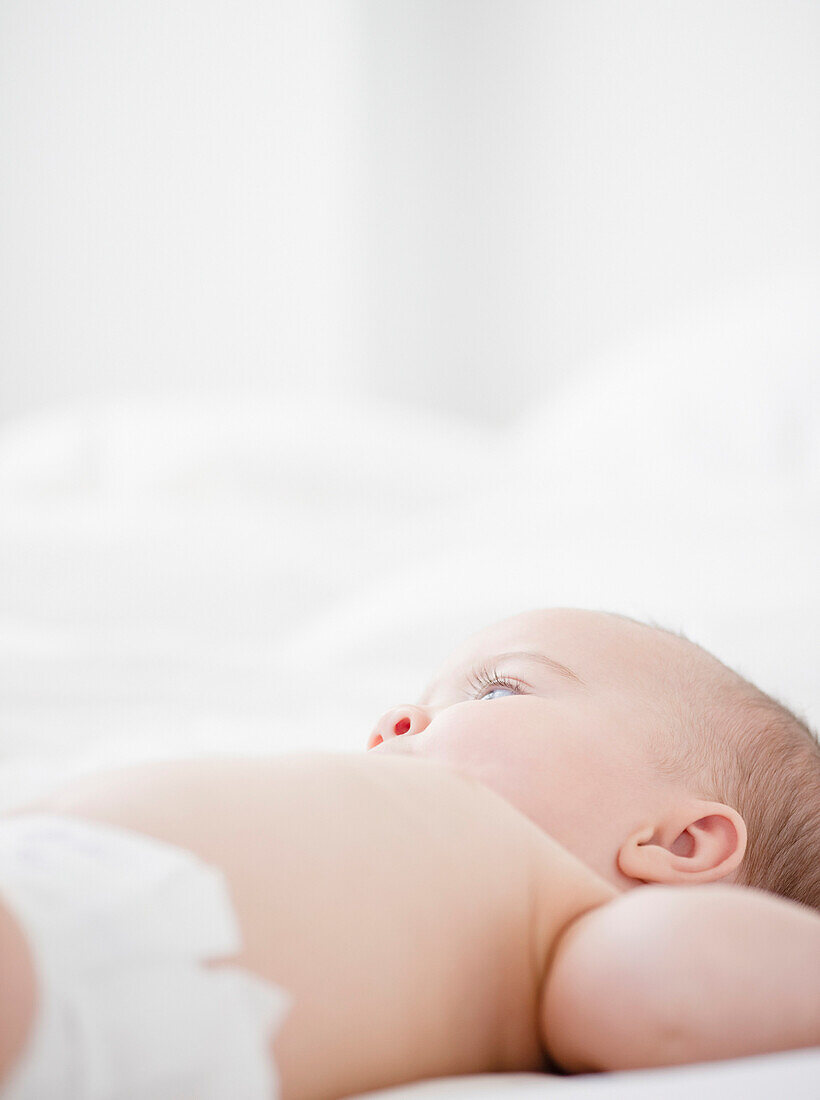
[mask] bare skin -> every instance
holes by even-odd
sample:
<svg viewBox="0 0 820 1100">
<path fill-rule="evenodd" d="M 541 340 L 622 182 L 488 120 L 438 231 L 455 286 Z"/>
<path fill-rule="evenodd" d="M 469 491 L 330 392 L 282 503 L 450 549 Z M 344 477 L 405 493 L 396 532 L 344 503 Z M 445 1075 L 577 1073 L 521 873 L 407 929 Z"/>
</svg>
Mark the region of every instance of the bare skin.
<svg viewBox="0 0 820 1100">
<path fill-rule="evenodd" d="M 135 830 L 184 848 L 224 871 L 244 939 L 242 954 L 230 961 L 288 989 L 294 1005 L 271 1046 L 285 1100 L 327 1100 L 435 1076 L 562 1068 L 570 1072 L 645 1067 L 731 1057 L 820 1044 L 820 917 L 806 908 L 747 888 L 730 886 L 660 886 L 620 893 L 485 786 L 433 761 L 374 755 L 195 761 L 142 766 L 88 778 L 36 808 Z M 0 901 L 0 1083 L 22 1052 L 36 1012 L 37 982 L 23 931 Z"/>
<path fill-rule="evenodd" d="M 539 1031 L 539 1002 L 547 961 L 558 935 L 576 916 L 616 895 L 612 888 L 487 788 L 433 762 L 367 757 L 314 756 L 256 760 L 215 760 L 149 765 L 90 777 L 36 808 L 133 829 L 187 849 L 226 873 L 245 946 L 236 963 L 289 990 L 294 1004 L 272 1047 L 286 1100 L 322 1100 L 439 1075 L 545 1068 L 545 1054 Z M 17 990 L 33 1002 L 30 966 Z"/>
</svg>

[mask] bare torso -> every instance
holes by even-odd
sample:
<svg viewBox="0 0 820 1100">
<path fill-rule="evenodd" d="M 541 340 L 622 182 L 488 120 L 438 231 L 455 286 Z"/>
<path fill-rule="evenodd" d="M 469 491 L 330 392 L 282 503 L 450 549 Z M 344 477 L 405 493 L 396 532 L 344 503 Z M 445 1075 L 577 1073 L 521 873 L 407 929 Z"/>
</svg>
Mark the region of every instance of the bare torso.
<svg viewBox="0 0 820 1100">
<path fill-rule="evenodd" d="M 147 765 L 87 778 L 49 799 L 42 808 L 130 828 L 186 848 L 225 872 L 245 943 L 237 962 L 290 991 L 293 1006 L 273 1044 L 285 1100 L 321 1100 L 431 1076 L 539 1068 L 543 1064 L 537 1010 L 542 977 L 553 942 L 568 920 L 613 896 L 614 890 L 491 791 L 430 761 L 370 756 L 303 756 L 251 759 L 216 759 Z"/>
</svg>

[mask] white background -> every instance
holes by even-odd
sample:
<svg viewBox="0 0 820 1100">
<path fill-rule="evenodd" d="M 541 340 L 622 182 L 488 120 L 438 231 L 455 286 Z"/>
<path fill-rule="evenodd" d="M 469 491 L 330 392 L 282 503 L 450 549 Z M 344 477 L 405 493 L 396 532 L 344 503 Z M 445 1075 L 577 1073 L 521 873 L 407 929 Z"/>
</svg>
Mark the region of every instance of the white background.
<svg viewBox="0 0 820 1100">
<path fill-rule="evenodd" d="M 489 619 L 535 605 L 566 604 L 621 610 L 686 632 L 817 720 L 820 498 L 820 206 L 820 6 L 811 2 L 279 2 L 3 2 L 0 17 L 0 713 L 5 758 L 37 770 L 79 748 L 95 755 L 219 746 L 359 748 L 381 708 L 415 695 L 446 650 Z"/>
<path fill-rule="evenodd" d="M 0 419 L 80 394 L 130 392 L 240 382 L 356 390 L 496 421 L 546 395 L 649 327 L 662 327 L 750 289 L 788 285 L 820 256 L 820 7 L 811 0 L 414 0 L 235 0 L 5 1 L 0 6 Z"/>
</svg>

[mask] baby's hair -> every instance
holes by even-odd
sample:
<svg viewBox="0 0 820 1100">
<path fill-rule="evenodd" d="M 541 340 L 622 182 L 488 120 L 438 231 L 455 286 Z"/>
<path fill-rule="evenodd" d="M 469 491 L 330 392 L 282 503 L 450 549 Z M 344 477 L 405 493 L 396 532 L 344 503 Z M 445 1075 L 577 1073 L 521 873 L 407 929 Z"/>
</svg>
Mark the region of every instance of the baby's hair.
<svg viewBox="0 0 820 1100">
<path fill-rule="evenodd" d="M 723 778 L 726 801 L 735 806 L 744 818 L 749 836 L 747 853 L 736 880 L 746 885 L 757 886 L 820 910 L 820 745 L 808 725 L 777 701 L 754 689 L 735 708 L 734 729 L 730 738 L 730 764 Z"/>
<path fill-rule="evenodd" d="M 675 701 L 676 723 L 684 733 L 673 750 L 660 752 L 660 764 L 666 773 L 683 775 L 698 784 L 703 795 L 734 807 L 745 820 L 748 834 L 747 852 L 735 876 L 736 883 L 760 888 L 820 910 L 820 742 L 805 721 L 704 650 L 695 647 L 715 665 L 704 683 L 704 665 L 699 661 L 692 663 Z M 684 635 L 652 625 L 656 629 L 671 634 L 694 646 Z"/>
</svg>

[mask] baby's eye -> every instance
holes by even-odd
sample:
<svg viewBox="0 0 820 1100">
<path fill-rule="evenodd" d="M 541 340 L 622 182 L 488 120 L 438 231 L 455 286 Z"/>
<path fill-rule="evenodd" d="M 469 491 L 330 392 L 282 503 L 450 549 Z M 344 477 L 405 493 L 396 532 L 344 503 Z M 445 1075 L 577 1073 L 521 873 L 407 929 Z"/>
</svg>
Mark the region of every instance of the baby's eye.
<svg viewBox="0 0 820 1100">
<path fill-rule="evenodd" d="M 488 691 L 478 697 L 481 701 L 485 700 L 519 694 L 514 688 L 500 684 L 493 687 Z"/>
<path fill-rule="evenodd" d="M 468 678 L 470 689 L 470 694 L 473 699 L 481 701 L 501 698 L 524 693 L 522 683 L 514 679 L 500 675 L 493 667 L 483 667 L 473 670 Z"/>
</svg>

